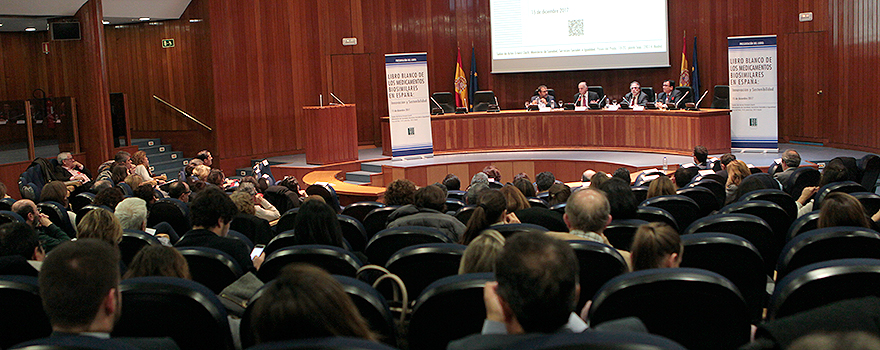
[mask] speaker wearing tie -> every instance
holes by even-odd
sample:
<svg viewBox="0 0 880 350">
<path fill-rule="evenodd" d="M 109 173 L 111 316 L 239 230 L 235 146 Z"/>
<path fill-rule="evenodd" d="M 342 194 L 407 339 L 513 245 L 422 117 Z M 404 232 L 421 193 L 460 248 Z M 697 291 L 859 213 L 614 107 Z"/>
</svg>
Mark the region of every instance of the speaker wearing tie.
<svg viewBox="0 0 880 350">
<path fill-rule="evenodd" d="M 663 105 L 673 104 L 678 103 L 682 95 L 681 91 L 674 89 L 676 83 L 672 80 L 665 80 L 662 84 L 662 92 L 658 94 L 658 98 L 656 102 Z"/>
<path fill-rule="evenodd" d="M 575 106 L 581 107 L 582 106 L 587 106 L 591 103 L 596 103 L 600 98 L 597 93 L 588 90 L 588 85 L 585 81 L 581 81 L 578 85 L 578 92 L 574 95 L 573 99 L 575 102 Z"/>
<path fill-rule="evenodd" d="M 631 106 L 639 105 L 644 107 L 648 102 L 648 98 L 647 94 L 641 91 L 641 87 L 639 81 L 633 81 L 630 85 L 630 93 L 628 93 L 624 96 L 624 100 Z"/>
</svg>

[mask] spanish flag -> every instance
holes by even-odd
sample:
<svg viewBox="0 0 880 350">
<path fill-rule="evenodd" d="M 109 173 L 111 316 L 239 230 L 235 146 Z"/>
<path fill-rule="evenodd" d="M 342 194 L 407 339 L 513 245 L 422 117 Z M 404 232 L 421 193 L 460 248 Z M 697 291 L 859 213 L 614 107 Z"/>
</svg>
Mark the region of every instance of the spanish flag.
<svg viewBox="0 0 880 350">
<path fill-rule="evenodd" d="M 687 62 L 686 55 L 686 37 L 683 37 L 683 45 L 681 63 L 680 83 L 680 86 L 690 86 L 690 79 L 689 66 Z"/>
<path fill-rule="evenodd" d="M 456 107 L 468 107 L 468 93 L 467 84 L 468 86 L 467 78 L 462 68 L 462 62 L 459 47 L 458 51 L 457 62 L 454 81 L 455 91 L 458 95 L 459 99 L 456 99 Z"/>
</svg>

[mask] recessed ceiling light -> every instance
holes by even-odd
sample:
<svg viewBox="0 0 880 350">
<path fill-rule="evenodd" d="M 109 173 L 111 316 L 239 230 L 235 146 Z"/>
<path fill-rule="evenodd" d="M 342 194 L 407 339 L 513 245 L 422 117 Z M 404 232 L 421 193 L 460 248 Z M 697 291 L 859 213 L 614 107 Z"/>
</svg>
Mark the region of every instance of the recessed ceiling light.
<svg viewBox="0 0 880 350">
<path fill-rule="evenodd" d="M 36 31 L 36 28 L 34 27 L 28 27 L 24 30 L 30 32 Z"/>
<path fill-rule="evenodd" d="M 106 20 L 102 20 L 102 24 L 106 25 L 110 24 L 110 22 Z"/>
<path fill-rule="evenodd" d="M 0 23 L 0 27 L 4 26 L 3 25 L 3 23 Z"/>
<path fill-rule="evenodd" d="M 203 21 L 203 19 L 199 18 L 192 18 L 194 19 L 189 19 L 189 22 L 192 23 L 198 23 Z"/>
<path fill-rule="evenodd" d="M 137 20 L 142 21 L 150 21 L 151 18 L 149 17 L 141 17 Z"/>
</svg>

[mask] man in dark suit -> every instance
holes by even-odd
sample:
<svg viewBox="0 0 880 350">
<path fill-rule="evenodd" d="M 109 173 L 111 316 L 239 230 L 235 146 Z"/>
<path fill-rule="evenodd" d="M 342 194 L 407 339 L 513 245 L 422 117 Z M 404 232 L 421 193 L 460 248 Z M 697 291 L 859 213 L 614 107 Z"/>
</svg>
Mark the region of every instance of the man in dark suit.
<svg viewBox="0 0 880 350">
<path fill-rule="evenodd" d="M 178 349 L 177 345 L 169 338 L 110 338 L 110 334 L 121 313 L 121 299 L 120 290 L 119 251 L 103 241 L 96 239 L 81 239 L 60 245 L 47 257 L 42 266 L 39 277 L 39 287 L 44 309 L 50 321 L 53 331 L 50 337 L 36 340 L 21 344 L 12 348 L 34 345 L 56 345 L 96 349 Z"/>
<path fill-rule="evenodd" d="M 665 80 L 662 84 L 662 92 L 657 95 L 657 101 L 658 107 L 662 108 L 669 104 L 676 105 L 674 104 L 678 103 L 682 93 L 674 88 L 675 82 L 671 80 Z"/>
<path fill-rule="evenodd" d="M 549 88 L 545 85 L 540 85 L 536 90 L 536 94 L 532 96 L 526 106 L 531 105 L 536 105 L 540 107 L 555 108 L 559 107 L 556 102 L 554 96 L 549 94 Z"/>
<path fill-rule="evenodd" d="M 631 106 L 639 105 L 644 107 L 648 102 L 648 98 L 647 94 L 641 91 L 640 84 L 637 80 L 630 83 L 630 93 L 628 93 L 624 96 L 624 100 Z"/>
<path fill-rule="evenodd" d="M 581 81 L 578 85 L 578 92 L 574 96 L 575 106 L 587 106 L 591 103 L 598 103 L 600 98 L 597 93 L 588 90 L 588 86 L 585 81 Z"/>
</svg>

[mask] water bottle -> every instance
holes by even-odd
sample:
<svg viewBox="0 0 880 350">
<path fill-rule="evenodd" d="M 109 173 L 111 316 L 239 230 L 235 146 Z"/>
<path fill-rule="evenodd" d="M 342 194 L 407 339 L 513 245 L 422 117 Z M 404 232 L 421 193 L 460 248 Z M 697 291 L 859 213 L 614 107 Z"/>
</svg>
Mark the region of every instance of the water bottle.
<svg viewBox="0 0 880 350">
<path fill-rule="evenodd" d="M 662 169 L 664 173 L 667 172 L 668 168 L 667 157 L 663 157 Z"/>
</svg>

